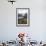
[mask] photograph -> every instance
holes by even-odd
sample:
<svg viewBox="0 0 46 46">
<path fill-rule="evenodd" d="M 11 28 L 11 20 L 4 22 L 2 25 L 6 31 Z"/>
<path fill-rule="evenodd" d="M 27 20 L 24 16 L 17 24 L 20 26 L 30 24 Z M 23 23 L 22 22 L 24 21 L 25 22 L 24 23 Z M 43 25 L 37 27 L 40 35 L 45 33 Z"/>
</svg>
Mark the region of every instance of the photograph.
<svg viewBox="0 0 46 46">
<path fill-rule="evenodd" d="M 30 19 L 30 12 L 29 8 L 16 8 L 16 25 L 19 26 L 29 26 L 29 25 L 30 21 L 29 23 Z"/>
</svg>

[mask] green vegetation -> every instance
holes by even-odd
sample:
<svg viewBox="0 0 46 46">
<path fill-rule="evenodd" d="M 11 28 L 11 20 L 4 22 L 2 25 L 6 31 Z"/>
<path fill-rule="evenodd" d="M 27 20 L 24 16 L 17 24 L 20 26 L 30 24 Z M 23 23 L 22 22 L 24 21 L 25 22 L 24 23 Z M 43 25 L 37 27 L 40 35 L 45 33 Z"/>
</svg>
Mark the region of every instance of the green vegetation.
<svg viewBox="0 0 46 46">
<path fill-rule="evenodd" d="M 23 19 L 18 19 L 18 24 L 27 24 L 27 18 L 21 18 Z"/>
</svg>

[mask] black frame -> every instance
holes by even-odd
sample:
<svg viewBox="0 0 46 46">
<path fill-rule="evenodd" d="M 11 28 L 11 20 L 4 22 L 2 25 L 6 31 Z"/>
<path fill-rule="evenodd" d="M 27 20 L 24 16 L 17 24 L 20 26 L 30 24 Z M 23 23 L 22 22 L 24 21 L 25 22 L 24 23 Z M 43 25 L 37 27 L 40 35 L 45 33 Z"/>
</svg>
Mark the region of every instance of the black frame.
<svg viewBox="0 0 46 46">
<path fill-rule="evenodd" d="M 30 26 L 30 9 L 29 8 L 16 8 L 16 24 L 17 27 L 21 27 Z M 27 9 L 28 11 L 28 16 L 27 14 L 28 18 L 27 16 L 28 21 L 27 24 L 18 24 L 18 18 L 17 20 L 18 16 L 18 12 L 17 14 L 18 11 L 17 10 L 26 10 Z"/>
</svg>

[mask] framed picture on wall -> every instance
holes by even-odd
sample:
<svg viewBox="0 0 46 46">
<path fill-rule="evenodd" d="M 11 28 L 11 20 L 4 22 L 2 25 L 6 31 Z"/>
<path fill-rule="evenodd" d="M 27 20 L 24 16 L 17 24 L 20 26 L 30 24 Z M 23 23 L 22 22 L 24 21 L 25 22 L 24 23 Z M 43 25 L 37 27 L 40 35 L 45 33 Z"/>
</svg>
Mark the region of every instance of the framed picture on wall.
<svg viewBox="0 0 46 46">
<path fill-rule="evenodd" d="M 16 8 L 16 26 L 30 26 L 30 9 L 28 8 Z"/>
</svg>

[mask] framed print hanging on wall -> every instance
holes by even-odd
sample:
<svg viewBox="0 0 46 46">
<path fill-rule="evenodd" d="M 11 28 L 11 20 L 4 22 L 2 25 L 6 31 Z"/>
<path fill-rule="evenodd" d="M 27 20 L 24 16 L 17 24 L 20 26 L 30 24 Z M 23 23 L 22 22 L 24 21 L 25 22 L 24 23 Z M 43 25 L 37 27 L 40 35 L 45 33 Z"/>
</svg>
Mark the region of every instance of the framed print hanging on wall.
<svg viewBox="0 0 46 46">
<path fill-rule="evenodd" d="M 16 26 L 29 26 L 30 24 L 30 9 L 28 8 L 16 8 Z"/>
</svg>

